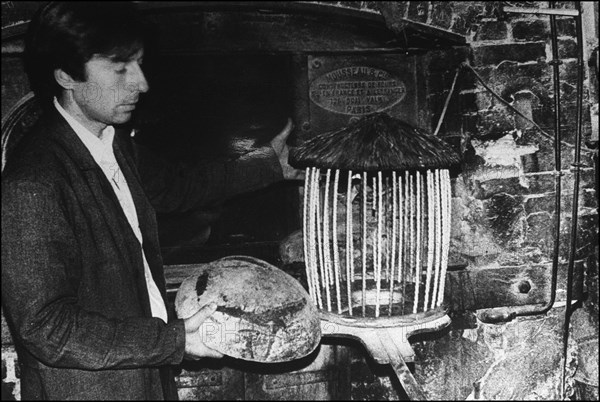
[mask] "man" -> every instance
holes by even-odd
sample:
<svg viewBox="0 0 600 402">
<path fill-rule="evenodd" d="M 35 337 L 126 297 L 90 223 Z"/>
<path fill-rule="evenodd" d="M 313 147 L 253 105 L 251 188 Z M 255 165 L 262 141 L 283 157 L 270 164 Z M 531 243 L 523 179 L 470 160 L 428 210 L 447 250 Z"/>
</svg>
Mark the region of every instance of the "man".
<svg viewBox="0 0 600 402">
<path fill-rule="evenodd" d="M 141 176 L 137 164 L 148 158 L 132 142 L 129 132 L 122 133 L 117 127 L 129 121 L 140 96 L 150 89 L 142 70 L 144 51 L 142 30 L 131 4 L 104 2 L 56 2 L 42 7 L 31 21 L 26 44 L 26 66 L 33 90 L 46 111 L 8 160 L 2 179 L 2 305 L 15 340 L 21 366 L 21 399 L 177 399 L 177 393 L 171 368 L 185 357 L 193 359 L 223 356 L 202 343 L 201 323 L 215 311 L 215 305 L 207 306 L 187 320 L 176 319 L 166 306 L 165 282 L 158 242 L 155 210 L 184 210 L 286 178 L 295 178 L 298 172 L 288 166 L 285 140 L 291 130 L 291 121 L 271 143 L 235 161 L 220 164 L 201 171 L 183 172 L 168 168 L 153 160 Z"/>
</svg>

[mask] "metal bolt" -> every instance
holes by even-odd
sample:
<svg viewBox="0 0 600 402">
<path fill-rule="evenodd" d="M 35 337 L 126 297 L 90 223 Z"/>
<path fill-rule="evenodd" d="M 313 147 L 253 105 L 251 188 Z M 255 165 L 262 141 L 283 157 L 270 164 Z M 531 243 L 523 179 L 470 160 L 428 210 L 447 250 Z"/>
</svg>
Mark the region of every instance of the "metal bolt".
<svg viewBox="0 0 600 402">
<path fill-rule="evenodd" d="M 314 59 L 312 62 L 312 66 L 315 70 L 316 69 L 320 68 L 322 64 L 320 60 L 318 59 Z"/>
<path fill-rule="evenodd" d="M 518 285 L 518 289 L 520 293 L 526 294 L 527 293 L 531 290 L 531 283 L 530 285 L 529 281 L 521 281 Z"/>
<path fill-rule="evenodd" d="M 310 126 L 310 122 L 306 121 L 302 123 L 302 130 L 306 131 L 310 130 L 311 124 Z"/>
</svg>

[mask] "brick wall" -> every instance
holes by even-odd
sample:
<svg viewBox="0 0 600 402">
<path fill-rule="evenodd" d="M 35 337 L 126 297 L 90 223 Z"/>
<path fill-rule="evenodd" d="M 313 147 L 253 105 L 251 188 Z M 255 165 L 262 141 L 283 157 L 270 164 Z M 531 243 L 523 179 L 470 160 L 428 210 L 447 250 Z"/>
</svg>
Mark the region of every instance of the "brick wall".
<svg viewBox="0 0 600 402">
<path fill-rule="evenodd" d="M 461 173 L 453 182 L 452 233 L 451 258 L 467 261 L 469 269 L 496 267 L 525 267 L 535 263 L 545 263 L 550 269 L 554 244 L 554 142 L 542 136 L 539 131 L 500 102 L 468 71 L 462 70 L 440 134 L 453 143 L 460 142 L 465 160 Z M 455 328 L 438 339 L 414 342 L 417 358 L 416 376 L 431 399 L 495 399 L 560 398 L 560 377 L 564 307 L 556 307 L 546 315 L 519 319 L 507 324 L 491 325 L 470 318 L 471 328 Z M 549 134 L 554 135 L 552 60 L 549 17 L 544 15 L 503 13 L 503 6 L 547 8 L 549 2 L 437 1 L 399 1 L 395 2 L 337 2 L 341 6 L 381 11 L 390 27 L 401 17 L 465 35 L 472 49 L 467 61 L 490 87 Z M 568 393 L 581 398 L 598 397 L 597 369 L 599 348 L 590 346 L 590 339 L 598 340 L 598 246 L 597 159 L 594 152 L 582 152 L 581 182 L 579 191 L 576 263 L 585 268 L 588 293 L 583 308 L 576 310 L 571 320 L 571 340 L 568 358 Z M 563 141 L 574 144 L 576 129 L 577 38 L 574 18 L 557 16 L 561 88 L 561 132 Z M 598 86 L 597 81 L 598 5 L 583 1 L 586 79 L 584 84 L 583 145 L 598 148 Z M 560 269 L 564 270 L 569 257 L 574 175 L 572 168 L 574 147 L 562 146 L 561 169 L 561 206 Z M 429 101 L 433 122 L 437 122 L 453 76 L 455 64 L 447 52 L 439 62 L 430 64 Z M 557 306 L 564 305 L 565 288 L 557 290 Z M 556 8 L 574 9 L 574 2 L 557 2 Z"/>
<path fill-rule="evenodd" d="M 551 265 L 554 242 L 554 142 L 545 138 L 532 124 L 521 118 L 500 102 L 477 80 L 472 72 L 463 70 L 440 134 L 449 138 L 460 138 L 465 159 L 461 173 L 453 182 L 452 234 L 451 257 L 466 261 L 469 269 L 496 267 L 524 267 L 536 263 Z M 470 328 L 455 328 L 438 340 L 416 341 L 417 363 L 416 376 L 431 399 L 463 399 L 467 397 L 487 399 L 560 398 L 560 364 L 564 307 L 557 307 L 546 315 L 519 319 L 507 324 L 493 325 L 473 320 Z M 490 87 L 549 134 L 554 135 L 552 60 L 549 17 L 540 15 L 503 14 L 501 6 L 509 2 L 472 2 L 385 2 L 391 13 L 466 35 L 472 49 L 468 62 Z M 591 337 L 597 339 L 598 295 L 598 219 L 596 161 L 592 152 L 583 152 L 579 194 L 576 262 L 586 267 L 588 295 L 584 308 L 575 312 L 571 327 L 582 328 L 583 334 L 572 333 L 569 367 L 587 367 L 598 362 L 598 351 L 579 341 Z M 557 17 L 561 88 L 562 139 L 574 144 L 576 126 L 576 102 L 577 52 L 574 20 L 569 17 Z M 574 174 L 571 168 L 574 147 L 562 146 L 562 181 L 560 263 L 568 262 Z M 583 143 L 591 147 L 597 146 L 597 128 L 592 129 L 590 107 L 598 103 L 597 91 L 590 85 L 588 69 L 584 99 Z M 570 394 L 597 393 L 597 383 L 577 376 L 573 371 L 567 371 Z M 435 117 L 448 92 L 451 80 L 447 77 L 440 91 L 430 87 L 430 104 Z M 510 2 L 517 7 L 548 7 L 548 2 Z M 558 2 L 557 8 L 574 8 L 574 2 Z M 558 289 L 557 302 L 565 300 L 565 289 Z M 454 70 L 439 73 L 452 77 Z"/>
</svg>

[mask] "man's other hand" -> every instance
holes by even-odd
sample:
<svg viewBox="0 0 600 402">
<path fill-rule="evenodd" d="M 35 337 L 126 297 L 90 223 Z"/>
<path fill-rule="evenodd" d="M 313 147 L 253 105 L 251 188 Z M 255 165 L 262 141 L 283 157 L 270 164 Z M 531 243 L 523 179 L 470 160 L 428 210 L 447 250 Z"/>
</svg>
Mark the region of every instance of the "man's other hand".
<svg viewBox="0 0 600 402">
<path fill-rule="evenodd" d="M 277 155 L 281 166 L 284 178 L 288 180 L 303 180 L 305 175 L 305 171 L 301 169 L 295 169 L 288 163 L 289 151 L 289 147 L 286 142 L 294 127 L 292 120 L 288 118 L 287 124 L 280 133 L 271 140 L 270 144 Z"/>
</svg>

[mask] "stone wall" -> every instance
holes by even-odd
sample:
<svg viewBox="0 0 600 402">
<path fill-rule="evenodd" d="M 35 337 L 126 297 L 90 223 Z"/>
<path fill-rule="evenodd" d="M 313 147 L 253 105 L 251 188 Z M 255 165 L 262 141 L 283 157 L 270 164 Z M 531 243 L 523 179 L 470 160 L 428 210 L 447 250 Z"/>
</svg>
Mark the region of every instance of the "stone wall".
<svg viewBox="0 0 600 402">
<path fill-rule="evenodd" d="M 459 137 L 465 159 L 461 172 L 453 182 L 452 234 L 451 255 L 468 263 L 467 269 L 513 266 L 527 266 L 534 263 L 551 263 L 554 244 L 554 142 L 544 137 L 534 125 L 518 116 L 496 98 L 477 80 L 472 72 L 463 70 L 440 134 L 450 139 Z M 484 324 L 468 313 L 448 333 L 430 340 L 414 340 L 417 359 L 415 374 L 431 399 L 561 399 L 562 331 L 564 320 L 565 289 L 558 289 L 556 306 L 546 315 L 519 318 L 506 324 Z M 507 14 L 502 12 L 502 5 L 522 7 L 548 7 L 548 2 L 388 2 L 380 6 L 389 20 L 395 15 L 430 24 L 465 35 L 472 49 L 468 62 L 490 88 L 535 122 L 550 135 L 554 134 L 552 60 L 549 17 L 541 15 Z M 587 298 L 571 319 L 572 332 L 567 365 L 567 393 L 573 397 L 598 396 L 597 368 L 598 350 L 589 340 L 598 338 L 598 248 L 597 160 L 592 152 L 581 153 L 582 164 L 579 194 L 576 260 L 582 262 L 586 269 Z M 576 128 L 576 100 L 577 52 L 574 18 L 557 16 L 561 87 L 562 138 L 567 143 L 574 144 Z M 568 262 L 572 212 L 574 173 L 572 167 L 574 151 L 572 146 L 562 146 L 561 228 L 559 262 Z M 583 147 L 597 147 L 597 126 L 592 126 L 590 107 L 598 104 L 597 90 L 590 79 L 588 70 L 584 95 Z M 446 88 L 429 88 L 432 111 L 447 96 L 450 80 L 446 78 Z M 557 8 L 574 9 L 574 2 L 558 2 Z M 591 370 L 593 375 L 582 376 L 580 372 Z M 586 65 L 592 59 L 587 52 Z"/>
<path fill-rule="evenodd" d="M 549 2 L 437 1 L 396 1 L 392 2 L 336 2 L 340 6 L 380 11 L 391 29 L 402 18 L 420 22 L 464 35 L 472 48 L 468 62 L 490 88 L 549 134 L 548 139 L 532 124 L 505 106 L 468 71 L 461 72 L 440 133 L 452 143 L 460 142 L 464 158 L 461 174 L 453 180 L 452 229 L 451 257 L 468 263 L 467 270 L 546 263 L 550 269 L 554 244 L 554 151 L 553 76 L 550 19 L 547 15 L 504 13 L 503 6 L 548 8 Z M 561 399 L 562 343 L 566 290 L 558 288 L 556 308 L 544 315 L 518 318 L 506 324 L 485 324 L 469 313 L 455 319 L 452 329 L 434 339 L 413 341 L 417 357 L 415 375 L 430 399 Z M 581 154 L 582 167 L 578 206 L 577 246 L 574 259 L 585 267 L 586 298 L 572 316 L 567 368 L 567 395 L 579 399 L 598 398 L 598 244 L 597 153 L 584 150 Z M 574 145 L 576 126 L 577 38 L 574 18 L 557 16 L 561 88 L 561 134 L 564 142 Z M 598 85 L 597 81 L 598 5 L 583 1 L 585 73 L 583 112 L 583 148 L 598 149 Z M 574 146 L 563 145 L 561 154 L 560 265 L 563 270 L 569 258 L 574 182 Z M 430 64 L 430 73 L 441 79 L 429 79 L 429 100 L 433 121 L 437 122 L 455 72 L 449 57 L 442 54 L 441 61 Z M 557 9 L 575 9 L 575 2 L 556 2 Z M 378 386 L 389 387 L 389 381 L 382 379 Z"/>
</svg>

